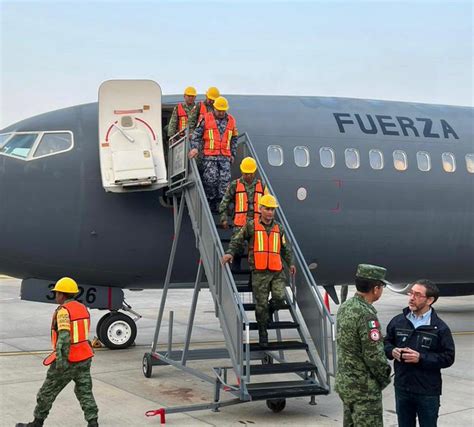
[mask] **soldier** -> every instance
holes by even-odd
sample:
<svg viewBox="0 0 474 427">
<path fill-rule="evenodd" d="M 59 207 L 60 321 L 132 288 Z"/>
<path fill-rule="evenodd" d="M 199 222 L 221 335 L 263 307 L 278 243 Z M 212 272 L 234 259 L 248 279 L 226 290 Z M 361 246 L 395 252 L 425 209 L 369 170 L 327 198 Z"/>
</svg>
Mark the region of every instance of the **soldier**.
<svg viewBox="0 0 474 427">
<path fill-rule="evenodd" d="M 184 99 L 185 103 L 179 103 L 174 109 L 168 125 L 168 138 L 173 137 L 177 132 L 185 130 L 189 124 L 190 135 L 196 126 L 200 110 L 195 102 L 197 92 L 195 88 L 190 86 L 185 89 L 184 94 Z"/>
<path fill-rule="evenodd" d="M 43 426 L 44 421 L 48 415 L 54 401 L 58 395 L 72 379 L 75 383 L 75 393 L 80 403 L 89 427 L 98 427 L 98 409 L 92 391 L 92 381 L 90 373 L 91 361 L 94 354 L 88 339 L 90 324 L 90 317 L 87 308 L 82 304 L 74 300 L 74 296 L 79 292 L 77 284 L 72 278 L 64 277 L 58 281 L 53 289 L 55 293 L 56 302 L 61 305 L 55 310 L 52 318 L 51 335 L 53 351 L 42 363 L 49 367 L 46 378 L 37 395 L 37 404 L 34 411 L 34 421 L 26 424 L 18 423 L 15 427 L 38 427 Z"/>
<path fill-rule="evenodd" d="M 231 173 L 230 168 L 236 153 L 236 146 L 238 133 L 234 117 L 226 112 L 229 108 L 228 101 L 223 97 L 218 97 L 214 103 L 214 112 L 206 114 L 204 118 L 194 131 L 191 142 L 191 149 L 188 155 L 189 158 L 195 158 L 201 151 L 202 155 L 201 171 L 202 169 L 202 180 L 207 199 L 212 212 L 218 212 L 218 206 L 224 195 L 231 178 Z"/>
<path fill-rule="evenodd" d="M 206 97 L 205 101 L 200 102 L 200 112 L 199 117 L 197 123 L 198 126 L 204 118 L 205 114 L 211 112 L 213 112 L 214 108 L 214 102 L 220 95 L 219 89 L 215 87 L 210 87 L 207 91 L 206 93 Z"/>
<path fill-rule="evenodd" d="M 382 267 L 366 264 L 360 264 L 357 269 L 355 281 L 357 291 L 354 297 L 342 304 L 337 315 L 337 343 L 338 365 L 335 388 L 344 404 L 344 426 L 371 427 L 383 426 L 382 403 L 382 391 L 390 382 L 390 374 L 391 370 L 384 353 L 382 336 L 375 309 L 372 304 L 381 297 L 384 286 L 388 283 L 385 279 L 386 269 Z"/>
<path fill-rule="evenodd" d="M 282 308 L 285 303 L 285 289 L 287 282 L 283 268 L 282 257 L 290 269 L 291 276 L 296 273 L 296 268 L 293 262 L 293 253 L 289 244 L 286 240 L 283 228 L 274 218 L 275 210 L 278 206 L 275 198 L 268 194 L 260 197 L 260 216 L 247 222 L 232 238 L 226 253 L 222 258 L 222 263 L 232 262 L 235 254 L 241 252 L 245 241 L 249 243 L 249 264 L 252 271 L 252 288 L 256 306 L 256 317 L 259 334 L 259 343 L 263 346 L 268 345 L 268 336 L 267 327 L 275 311 Z M 268 301 L 270 291 L 272 295 L 272 300 Z"/>
<path fill-rule="evenodd" d="M 257 163 L 252 157 L 245 157 L 240 164 L 240 169 L 242 173 L 242 177 L 235 180 L 230 183 L 222 200 L 219 207 L 220 220 L 223 228 L 227 229 L 229 226 L 228 217 L 231 216 L 230 206 L 233 202 L 234 208 L 234 216 L 233 221 L 235 233 L 246 223 L 248 219 L 255 219 L 259 214 L 258 209 L 260 198 L 266 193 L 260 180 L 256 178 Z M 257 208 L 256 212 L 253 211 Z"/>
</svg>

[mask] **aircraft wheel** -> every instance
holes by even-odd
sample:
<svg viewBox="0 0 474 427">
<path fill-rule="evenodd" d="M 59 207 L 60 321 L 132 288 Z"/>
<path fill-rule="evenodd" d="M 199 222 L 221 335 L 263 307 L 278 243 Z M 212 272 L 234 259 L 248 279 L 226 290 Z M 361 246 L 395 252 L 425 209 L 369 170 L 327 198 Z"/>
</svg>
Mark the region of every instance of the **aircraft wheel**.
<svg viewBox="0 0 474 427">
<path fill-rule="evenodd" d="M 285 408 L 286 404 L 286 399 L 271 399 L 266 401 L 267 407 L 276 413 L 280 412 Z"/>
<path fill-rule="evenodd" d="M 101 326 L 99 338 L 106 347 L 110 349 L 124 349 L 132 345 L 136 337 L 137 331 L 137 327 L 133 319 L 123 313 L 113 312 L 106 318 L 105 318 Z"/>
<path fill-rule="evenodd" d="M 103 341 L 102 334 L 103 330 L 102 326 L 105 319 L 112 315 L 112 312 L 109 312 L 100 318 L 96 326 L 96 334 L 99 340 L 103 343 Z"/>
<path fill-rule="evenodd" d="M 150 353 L 145 353 L 143 359 L 142 367 L 143 373 L 146 378 L 150 378 L 152 375 L 152 370 L 153 366 L 152 361 L 152 357 Z"/>
</svg>

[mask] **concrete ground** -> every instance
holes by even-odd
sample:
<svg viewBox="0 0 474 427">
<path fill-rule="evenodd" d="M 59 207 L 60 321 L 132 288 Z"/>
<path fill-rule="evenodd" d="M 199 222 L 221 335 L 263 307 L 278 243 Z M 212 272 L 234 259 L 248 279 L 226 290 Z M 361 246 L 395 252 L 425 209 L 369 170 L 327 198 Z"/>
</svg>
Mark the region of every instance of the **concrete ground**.
<svg viewBox="0 0 474 427">
<path fill-rule="evenodd" d="M 213 398 L 213 385 L 168 366 L 154 367 L 152 379 L 145 378 L 141 370 L 141 361 L 152 340 L 161 291 L 154 290 L 139 292 L 126 292 L 127 302 L 144 317 L 138 323 L 138 334 L 135 347 L 122 351 L 97 350 L 92 369 L 95 396 L 99 407 L 100 426 L 136 426 L 159 425 L 159 417 L 145 418 L 146 410 L 210 402 Z M 44 380 L 46 369 L 41 363 L 49 348 L 49 328 L 53 305 L 20 301 L 18 296 L 20 280 L 0 277 L 0 426 L 14 426 L 17 421 L 31 421 L 36 393 Z M 457 348 L 456 361 L 452 367 L 443 371 L 443 392 L 439 426 L 474 426 L 474 322 L 474 296 L 453 298 L 443 298 L 435 304 L 439 314 L 450 326 L 454 334 Z M 285 410 L 276 414 L 266 408 L 265 402 L 255 402 L 222 408 L 218 414 L 209 410 L 167 415 L 167 425 L 191 426 L 210 425 L 226 426 L 249 425 L 342 426 L 342 405 L 335 393 L 317 398 L 317 406 L 309 406 L 307 398 L 288 399 Z M 193 335 L 196 348 L 223 347 L 223 338 L 214 314 L 214 306 L 209 291 L 203 290 L 200 296 Z M 82 412 L 73 392 L 73 385 L 68 385 L 56 401 L 45 426 L 84 426 Z M 173 343 L 176 348 L 183 342 L 192 290 L 171 290 L 168 308 L 174 310 L 174 324 Z M 406 305 L 407 297 L 385 291 L 383 298 L 376 305 L 383 326 Z M 384 392 L 384 418 L 386 426 L 397 426 L 394 406 L 393 387 L 389 386 Z M 198 368 L 209 374 L 213 366 L 229 366 L 229 361 L 208 361 L 190 362 L 190 366 Z M 159 341 L 164 348 L 167 342 L 167 314 Z M 104 313 L 92 311 L 92 325 L 94 332 L 96 323 Z M 224 393 L 222 399 L 233 398 Z"/>
</svg>

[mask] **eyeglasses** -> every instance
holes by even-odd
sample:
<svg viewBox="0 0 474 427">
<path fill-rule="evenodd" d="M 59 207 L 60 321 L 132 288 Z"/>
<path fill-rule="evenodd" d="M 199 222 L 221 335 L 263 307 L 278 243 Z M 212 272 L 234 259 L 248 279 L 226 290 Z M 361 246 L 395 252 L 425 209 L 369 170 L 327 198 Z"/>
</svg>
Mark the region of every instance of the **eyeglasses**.
<svg viewBox="0 0 474 427">
<path fill-rule="evenodd" d="M 425 295 L 420 294 L 422 293 L 409 291 L 407 294 L 409 297 L 413 297 L 418 299 L 419 298 L 427 298 L 427 296 Z"/>
</svg>

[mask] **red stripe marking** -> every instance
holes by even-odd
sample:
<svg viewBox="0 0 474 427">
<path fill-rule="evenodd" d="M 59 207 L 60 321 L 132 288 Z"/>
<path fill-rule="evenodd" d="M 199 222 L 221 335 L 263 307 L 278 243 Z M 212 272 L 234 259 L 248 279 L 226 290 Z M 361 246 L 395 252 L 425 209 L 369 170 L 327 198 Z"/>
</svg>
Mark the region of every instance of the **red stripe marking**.
<svg viewBox="0 0 474 427">
<path fill-rule="evenodd" d="M 113 126 L 113 123 L 109 128 L 106 134 L 106 138 L 105 139 L 107 143 L 108 141 L 109 135 L 111 130 Z M 118 122 L 119 121 L 115 121 L 114 124 L 117 124 Z"/>
<path fill-rule="evenodd" d="M 102 143 L 101 146 L 104 147 L 108 147 L 111 145 L 108 143 Z"/>
<path fill-rule="evenodd" d="M 135 118 L 136 120 L 141 122 L 146 125 L 152 134 L 153 136 L 153 140 L 156 140 L 156 138 L 155 134 L 153 130 L 149 124 L 143 120 L 139 118 Z"/>
</svg>

